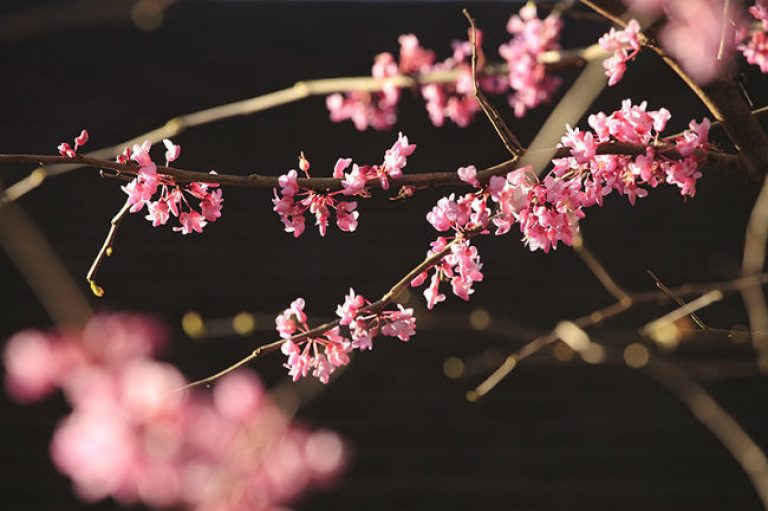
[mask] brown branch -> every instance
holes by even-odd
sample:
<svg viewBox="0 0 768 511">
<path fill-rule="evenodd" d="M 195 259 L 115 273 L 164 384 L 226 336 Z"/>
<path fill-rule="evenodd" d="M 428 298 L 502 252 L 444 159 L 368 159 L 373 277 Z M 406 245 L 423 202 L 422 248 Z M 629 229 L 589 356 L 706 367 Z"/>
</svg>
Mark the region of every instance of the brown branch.
<svg viewBox="0 0 768 511">
<path fill-rule="evenodd" d="M 116 215 L 110 220 L 110 228 L 106 237 L 90 268 L 87 273 L 86 278 L 91 290 L 96 297 L 103 297 L 105 291 L 95 281 L 95 276 L 99 269 L 105 257 L 110 257 L 112 254 L 114 241 L 121 223 L 129 211 L 131 204 L 127 201 Z"/>
<path fill-rule="evenodd" d="M 314 96 L 353 91 L 380 91 L 384 86 L 392 84 L 404 88 L 411 88 L 432 83 L 449 83 L 457 80 L 460 70 L 439 70 L 415 75 L 399 75 L 382 79 L 369 76 L 359 77 L 345 77 L 300 81 L 290 87 L 251 98 L 222 105 L 175 117 L 169 120 L 163 125 L 115 145 L 87 153 L 86 156 L 99 159 L 107 159 L 121 153 L 124 148 L 148 140 L 153 143 L 176 136 L 188 129 L 238 116 L 245 116 L 302 100 Z M 594 45 L 586 48 L 561 51 L 549 51 L 540 55 L 539 60 L 551 70 L 556 70 L 582 66 L 586 62 L 603 56 Z M 46 178 L 63 174 L 75 170 L 78 165 L 47 168 L 37 167 L 27 176 L 6 190 L 7 198 L 14 201 L 41 185 Z M 482 73 L 487 76 L 508 74 L 508 67 L 504 64 L 492 64 L 484 67 Z"/>
<path fill-rule="evenodd" d="M 262 188 L 273 188 L 279 186 L 279 177 L 254 173 L 248 175 L 218 174 L 162 166 L 158 166 L 157 171 L 179 183 L 199 182 L 216 183 L 227 186 Z M 95 167 L 101 169 L 111 169 L 119 174 L 138 175 L 139 167 L 133 164 L 122 164 L 114 161 L 87 156 L 78 156 L 74 158 L 52 155 L 0 154 L 0 164 L 18 163 L 67 164 L 73 168 Z M 455 171 L 406 174 L 397 181 L 397 185 L 411 185 L 419 187 L 458 186 L 468 186 L 458 176 Z M 706 163 L 736 173 L 745 171 L 738 156 L 711 150 L 707 155 Z M 342 189 L 341 179 L 326 177 L 298 178 L 297 183 L 304 188 L 319 191 L 330 191 Z M 597 154 L 613 154 L 636 155 L 645 154 L 646 146 L 642 145 L 622 143 L 605 143 L 598 147 Z M 516 159 L 510 159 L 485 169 L 478 171 L 478 179 L 485 183 L 491 176 L 504 174 L 517 168 Z M 672 145 L 663 143 L 655 147 L 660 154 L 674 159 L 680 156 Z M 553 151 L 553 158 L 567 157 L 571 155 L 569 147 L 539 149 L 528 153 Z M 368 180 L 367 186 L 375 188 L 380 187 L 379 180 Z"/>
<path fill-rule="evenodd" d="M 461 11 L 470 24 L 472 50 L 471 61 L 471 68 L 473 83 L 473 91 L 476 99 L 504 145 L 510 154 L 516 159 L 524 152 L 524 148 L 517 138 L 511 131 L 496 109 L 479 88 L 477 76 L 477 33 L 476 22 L 466 8 Z"/>
</svg>

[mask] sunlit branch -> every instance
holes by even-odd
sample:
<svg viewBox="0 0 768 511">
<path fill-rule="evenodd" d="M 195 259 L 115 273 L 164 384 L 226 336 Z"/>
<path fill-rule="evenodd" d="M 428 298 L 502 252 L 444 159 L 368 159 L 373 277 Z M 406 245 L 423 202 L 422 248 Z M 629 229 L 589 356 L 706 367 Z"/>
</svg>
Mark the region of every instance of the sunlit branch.
<svg viewBox="0 0 768 511">
<path fill-rule="evenodd" d="M 660 279 L 654 272 L 648 270 L 647 272 L 654 280 L 658 289 L 665 293 L 676 303 L 681 307 L 687 304 L 686 302 L 672 292 Z M 689 314 L 689 316 L 696 325 L 703 330 L 709 330 L 709 328 L 694 311 Z"/>
<path fill-rule="evenodd" d="M 767 178 L 754 205 L 746 230 L 742 270 L 743 275 L 752 275 L 762 271 L 765 265 L 766 253 L 766 244 L 768 240 L 768 178 Z M 749 316 L 750 328 L 753 332 L 753 343 L 758 356 L 758 365 L 764 373 L 768 373 L 768 305 L 762 288 L 755 285 L 745 287 L 742 291 L 742 296 Z"/>
<path fill-rule="evenodd" d="M 606 269 L 587 247 L 584 243 L 582 235 L 578 235 L 573 244 L 573 249 L 585 264 L 601 283 L 608 293 L 609 293 L 620 302 L 631 300 L 628 294 L 611 276 Z"/>
<path fill-rule="evenodd" d="M 535 339 L 507 357 L 504 363 L 483 382 L 467 395 L 469 399 L 475 400 L 487 394 L 511 372 L 519 361 L 535 353 L 560 339 L 554 328 L 551 332 Z M 570 322 L 582 329 L 594 326 L 608 319 L 623 313 L 634 306 L 644 303 L 671 301 L 671 295 L 660 290 L 628 294 L 629 299 L 623 302 L 619 302 L 575 319 Z M 717 291 L 724 293 L 740 290 L 747 286 L 756 284 L 761 285 L 768 283 L 768 274 L 759 274 L 726 281 L 707 284 L 686 284 L 670 289 L 671 293 L 680 297 L 696 294 L 702 294 Z"/>
<path fill-rule="evenodd" d="M 673 364 L 658 357 L 651 357 L 645 369 L 646 374 L 676 395 L 698 421 L 703 425 L 715 436 L 747 474 L 764 507 L 768 508 L 768 461 L 764 453 L 735 419 L 715 401 L 711 395 L 682 370 Z"/>
<path fill-rule="evenodd" d="M 300 81 L 290 87 L 251 98 L 222 105 L 175 117 L 169 120 L 163 125 L 115 145 L 87 153 L 88 157 L 99 159 L 111 158 L 122 152 L 124 148 L 148 140 L 153 143 L 176 136 L 188 129 L 239 116 L 249 115 L 312 97 L 352 91 L 372 92 L 381 91 L 384 86 L 393 85 L 403 88 L 412 88 L 432 83 L 448 83 L 456 81 L 460 70 L 439 70 L 413 75 L 399 75 L 380 79 L 369 76 L 355 77 L 343 77 Z M 605 56 L 597 44 L 584 48 L 569 50 L 543 52 L 538 59 L 552 71 L 582 66 L 586 62 Z M 46 167 L 38 167 L 27 176 L 8 188 L 6 192 L 8 199 L 15 200 L 41 185 L 46 178 L 66 173 L 76 169 L 77 165 Z M 508 74 L 506 64 L 489 64 L 482 69 L 483 76 Z"/>
</svg>

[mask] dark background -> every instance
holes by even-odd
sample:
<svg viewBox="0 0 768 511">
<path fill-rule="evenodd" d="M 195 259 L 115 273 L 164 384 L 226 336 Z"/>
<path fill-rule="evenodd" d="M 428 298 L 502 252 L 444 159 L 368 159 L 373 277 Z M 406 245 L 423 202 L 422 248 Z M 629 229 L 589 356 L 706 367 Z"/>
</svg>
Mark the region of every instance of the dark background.
<svg viewBox="0 0 768 511">
<path fill-rule="evenodd" d="M 485 374 L 452 382 L 442 374 L 443 360 L 450 355 L 472 356 L 493 348 L 503 354 L 524 342 L 516 329 L 504 337 L 470 329 L 432 328 L 421 332 L 407 344 L 380 338 L 374 351 L 358 357 L 345 373 L 298 412 L 300 421 L 341 432 L 355 452 L 346 475 L 337 486 L 294 503 L 300 509 L 639 509 L 672 510 L 761 509 L 759 500 L 738 464 L 675 397 L 642 373 L 617 364 L 556 363 L 549 350 L 521 364 L 490 396 L 472 405 L 463 397 Z M 159 125 L 176 115 L 276 90 L 302 79 L 368 74 L 375 53 L 397 50 L 397 35 L 412 32 L 444 59 L 451 40 L 466 37 L 460 3 L 342 3 L 180 2 L 166 11 L 162 25 L 152 32 L 139 31 L 129 17 L 83 22 L 93 2 L 5 2 L 0 26 L 11 27 L 0 42 L 0 153 L 55 153 L 56 145 L 87 127 L 92 135 L 87 150 L 110 145 Z M 189 340 L 179 327 L 181 315 L 193 309 L 206 318 L 227 317 L 244 310 L 273 316 L 299 295 L 306 299 L 308 313 L 328 318 L 349 287 L 373 299 L 421 259 L 435 233 L 423 217 L 443 192 L 431 189 L 405 202 L 391 202 L 381 194 L 360 204 L 360 228 L 351 235 L 332 229 L 323 240 L 312 227 L 297 241 L 283 231 L 265 190 L 226 189 L 223 217 L 200 235 L 182 236 L 132 215 L 122 225 L 113 257 L 104 264 L 99 279 L 108 294 L 91 302 L 99 309 L 145 311 L 164 317 L 175 333 L 170 358 L 191 378 L 206 376 L 274 337 L 269 324 L 254 337 L 223 336 L 201 342 Z M 242 174 L 255 171 L 277 175 L 295 166 L 299 150 L 307 152 L 315 176 L 328 174 L 339 155 L 376 163 L 401 129 L 419 146 L 405 171 L 451 170 L 470 163 L 482 168 L 505 159 L 506 153 L 483 118 L 467 129 L 431 127 L 421 100 L 405 91 L 397 127 L 391 132 L 357 132 L 351 124 L 331 124 L 322 97 L 191 130 L 174 139 L 183 146 L 180 167 Z M 759 185 L 708 168 L 694 199 L 682 201 L 675 189 L 660 186 L 633 208 L 613 194 L 581 223 L 588 243 L 621 283 L 633 291 L 654 288 L 645 270 L 654 270 L 668 285 L 731 278 L 738 274 L 745 225 Z M 530 252 L 512 235 L 478 241 L 487 274 L 469 305 L 452 296 L 437 309 L 433 328 L 447 315 L 460 323 L 474 307 L 489 310 L 494 327 L 505 328 L 502 318 L 543 329 L 611 303 L 611 299 L 569 248 L 548 255 Z M 66 405 L 60 398 L 25 408 L 3 401 L 0 419 L 0 503 L 12 510 L 114 509 L 112 501 L 92 506 L 79 503 L 47 457 L 47 442 Z M 72 274 L 81 282 L 124 196 L 114 181 L 100 179 L 92 168 L 51 180 L 19 201 L 47 236 Z M 709 335 L 685 344 L 669 358 L 685 367 L 743 426 L 762 447 L 768 446 L 768 383 L 756 371 L 750 346 Z M 705 115 L 702 105 L 651 55 L 642 55 L 619 85 L 603 92 L 592 110 L 614 111 L 625 96 L 671 110 L 670 133 Z M 50 320 L 8 259 L 2 254 L 2 338 L 24 327 L 49 327 Z M 500 2 L 470 6 L 486 36 L 488 55 L 507 37 L 504 27 L 516 4 Z M 596 330 L 596 337 L 614 346 L 638 339 L 636 328 L 670 307 L 647 307 Z M 710 325 L 727 329 L 747 322 L 737 295 L 701 313 Z M 495 99 L 513 130 L 526 144 L 549 110 L 539 107 L 522 120 L 515 120 L 501 98 Z M 575 47 L 592 43 L 606 26 L 566 19 L 565 43 Z M 280 354 L 251 366 L 271 385 L 284 380 Z M 23 25 L 25 9 L 55 9 L 46 26 Z M 766 104 L 765 79 L 748 72 L 748 87 L 758 105 Z M 0 176 L 6 185 L 25 175 L 31 168 L 6 166 Z M 130 3 L 104 1 L 104 9 Z"/>
</svg>

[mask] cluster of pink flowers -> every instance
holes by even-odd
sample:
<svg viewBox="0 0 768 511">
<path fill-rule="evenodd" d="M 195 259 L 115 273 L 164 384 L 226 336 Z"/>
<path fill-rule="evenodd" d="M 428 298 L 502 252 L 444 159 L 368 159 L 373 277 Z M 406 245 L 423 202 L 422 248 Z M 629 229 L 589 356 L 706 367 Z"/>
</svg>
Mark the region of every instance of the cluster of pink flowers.
<svg viewBox="0 0 768 511">
<path fill-rule="evenodd" d="M 117 161 L 124 164 L 135 162 L 139 167 L 138 176 L 122 188 L 127 195 L 131 213 L 137 213 L 146 206 L 148 214 L 144 217 L 155 227 L 166 224 L 172 215 L 178 218 L 180 226 L 172 229 L 185 235 L 194 232 L 200 233 L 209 222 L 215 222 L 221 215 L 223 199 L 219 185 L 215 183 L 196 182 L 180 185 L 168 177 L 158 174 L 156 165 L 150 156 L 151 142 L 146 141 L 131 148 L 126 147 L 122 154 L 117 157 Z M 165 149 L 166 167 L 180 156 L 181 148 L 166 138 L 163 142 Z M 195 209 L 187 197 L 197 198 L 199 210 Z M 152 200 L 159 189 L 160 195 L 156 200 Z"/>
<path fill-rule="evenodd" d="M 257 377 L 245 371 L 223 377 L 211 394 L 178 390 L 186 381 L 174 367 L 151 359 L 164 340 L 159 326 L 143 317 L 123 315 L 100 315 L 91 320 L 83 329 L 58 332 L 23 331 L 10 339 L 3 354 L 8 394 L 22 402 L 33 402 L 60 387 L 74 410 L 55 429 L 50 452 L 56 467 L 73 480 L 78 496 L 89 501 L 110 497 L 126 505 L 140 502 L 152 508 L 235 511 L 275 509 L 305 489 L 335 476 L 345 462 L 344 445 L 338 436 L 326 431 L 310 432 L 293 425 L 288 417 L 271 401 Z"/>
<path fill-rule="evenodd" d="M 762 73 L 768 73 L 768 1 L 764 0 L 758 0 L 756 4 L 749 9 L 749 13 L 760 22 L 760 29 L 754 31 L 749 36 L 749 40 L 737 46 L 749 63 L 759 66 Z"/>
<path fill-rule="evenodd" d="M 70 146 L 70 144 L 65 142 L 60 143 L 57 148 L 60 155 L 69 158 L 73 158 L 77 157 L 77 150 L 81 147 L 85 145 L 89 139 L 88 131 L 84 129 L 74 140 L 74 147 Z"/>
<path fill-rule="evenodd" d="M 636 19 L 631 19 L 624 30 L 617 30 L 613 28 L 599 39 L 599 45 L 606 51 L 614 54 L 603 62 L 606 74 L 609 78 L 608 86 L 613 86 L 621 80 L 626 70 L 626 63 L 634 59 L 642 48 L 639 40 L 640 26 Z"/>
<path fill-rule="evenodd" d="M 418 287 L 424 284 L 429 276 L 429 272 L 433 272 L 430 283 L 423 292 L 429 310 L 439 303 L 445 301 L 445 295 L 440 293 L 439 286 L 442 281 L 449 281 L 453 292 L 457 296 L 467 301 L 474 292 L 473 284 L 483 280 L 482 266 L 477 248 L 471 245 L 467 239 L 455 239 L 441 236 L 431 243 L 431 248 L 427 253 L 427 257 L 431 257 L 445 250 L 450 245 L 449 251 L 437 263 L 414 278 L 409 285 L 413 287 Z"/>
<path fill-rule="evenodd" d="M 470 41 L 452 41 L 452 56 L 438 63 L 434 51 L 422 48 L 416 35 L 406 34 L 399 37 L 400 48 L 398 61 L 391 53 L 382 53 L 376 56 L 371 75 L 385 81 L 381 92 L 352 91 L 344 94 L 333 94 L 325 100 L 333 123 L 351 119 L 359 131 L 372 127 L 379 130 L 390 129 L 397 122 L 397 105 L 401 96 L 401 89 L 389 78 L 399 75 L 422 74 L 445 71 L 455 71 L 458 77 L 451 82 L 426 84 L 420 87 L 430 119 L 435 126 L 442 126 L 447 119 L 462 127 L 466 127 L 480 109 L 475 97 L 471 69 L 472 45 Z M 519 14 L 510 18 L 507 28 L 513 38 L 498 49 L 510 68 L 508 74 L 499 76 L 483 75 L 485 60 L 482 50 L 482 31 L 476 31 L 478 54 L 478 80 L 480 88 L 487 93 L 500 94 L 513 90 L 508 100 L 519 118 L 525 111 L 551 99 L 561 80 L 547 75 L 545 65 L 538 59 L 543 52 L 559 49 L 558 41 L 562 24 L 557 14 L 551 14 L 543 20 L 538 18 L 534 4 L 528 4 L 521 9 Z"/>
<path fill-rule="evenodd" d="M 553 12 L 541 20 L 537 15 L 537 9 L 534 3 L 530 2 L 519 10 L 519 15 L 514 15 L 508 20 L 507 31 L 514 36 L 508 43 L 500 46 L 499 51 L 509 66 L 509 87 L 516 92 L 509 96 L 509 103 L 517 117 L 522 117 L 526 111 L 550 100 L 562 81 L 558 78 L 548 75 L 545 66 L 539 59 L 540 55 L 545 52 L 559 49 L 559 39 L 562 23 L 558 14 Z"/>
<path fill-rule="evenodd" d="M 353 232 L 357 229 L 359 214 L 356 201 L 337 201 L 337 195 L 368 197 L 368 184 L 373 181 L 385 190 L 389 189 L 391 179 L 397 180 L 401 178 L 409 156 L 415 151 L 416 146 L 409 143 L 408 138 L 400 133 L 396 142 L 385 153 L 383 162 L 378 165 L 358 165 L 349 158 L 339 158 L 334 166 L 333 177 L 341 180 L 342 189 L 336 192 L 322 193 L 301 187 L 298 180 L 298 172 L 294 169 L 279 177 L 280 192 L 274 188 L 273 209 L 279 216 L 284 225 L 285 231 L 291 233 L 298 238 L 305 230 L 305 215 L 307 211 L 314 215 L 321 237 L 326 235 L 331 209 L 335 210 L 337 227 L 344 232 Z M 309 178 L 310 163 L 302 153 L 299 168 Z"/>
<path fill-rule="evenodd" d="M 621 109 L 608 115 L 601 112 L 590 116 L 588 120 L 593 132 L 568 128 L 560 146 L 570 148 L 571 156 L 554 159 L 551 171 L 540 181 L 529 166 L 510 172 L 506 177 L 492 176 L 485 187 L 457 198 L 454 194 L 442 198 L 426 217 L 435 229 L 442 232 L 452 229 L 461 235 L 471 229 L 485 234 L 491 222 L 495 227 L 495 234 L 500 235 L 509 231 L 514 223 L 518 224 L 524 240 L 531 250 L 555 250 L 559 242 L 572 246 L 586 207 L 602 205 L 604 196 L 614 191 L 627 197 L 632 205 L 638 197 L 647 197 L 647 187 L 654 188 L 664 182 L 678 187 L 683 196 L 694 196 L 702 162 L 707 158 L 709 122 L 706 118 L 700 123 L 691 120 L 688 130 L 672 141 L 661 140 L 660 135 L 670 117 L 668 110 L 647 111 L 646 102 L 636 105 L 625 99 Z M 471 294 L 471 285 L 482 278 L 476 250 L 465 240 L 451 247 L 449 255 L 437 265 L 430 285 L 424 293 L 429 307 L 446 299 L 438 290 L 440 280 L 450 280 L 455 294 L 465 299 Z M 599 145 L 619 142 L 645 147 L 645 153 L 635 156 L 615 154 L 598 154 Z M 481 187 L 474 166 L 458 169 L 459 178 L 477 188 Z M 429 254 L 434 254 L 445 248 L 448 239 L 438 238 Z M 428 276 L 424 273 L 414 280 L 413 286 L 421 285 Z"/>
<path fill-rule="evenodd" d="M 280 350 L 288 357 L 285 365 L 294 382 L 310 373 L 326 384 L 334 370 L 349 363 L 349 353 L 354 350 L 372 350 L 372 341 L 379 333 L 405 341 L 415 334 L 415 320 L 412 309 L 407 309 L 398 304 L 398 310 L 390 310 L 374 312 L 370 310 L 370 302 L 350 289 L 343 304 L 339 305 L 336 312 L 340 319 L 338 325 L 318 335 L 303 335 L 310 330 L 304 310 L 305 303 L 302 298 L 295 299 L 276 319 L 276 329 L 284 341 Z M 345 337 L 342 327 L 349 333 Z M 303 336 L 298 340 L 294 340 L 298 336 Z"/>
</svg>

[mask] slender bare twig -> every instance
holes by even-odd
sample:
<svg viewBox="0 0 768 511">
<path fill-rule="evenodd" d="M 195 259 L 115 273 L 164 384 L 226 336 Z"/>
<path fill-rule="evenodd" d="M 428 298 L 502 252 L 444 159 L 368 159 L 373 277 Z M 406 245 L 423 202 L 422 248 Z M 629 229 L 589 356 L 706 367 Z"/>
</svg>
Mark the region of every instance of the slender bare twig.
<svg viewBox="0 0 768 511">
<path fill-rule="evenodd" d="M 477 76 L 477 55 L 478 51 L 477 44 L 477 33 L 476 22 L 466 8 L 461 11 L 470 24 L 472 52 L 471 59 L 471 67 L 473 83 L 473 90 L 475 98 L 506 148 L 515 159 L 524 152 L 524 148 L 517 138 L 511 131 L 498 112 L 479 87 Z"/>
<path fill-rule="evenodd" d="M 620 302 L 631 301 L 630 295 L 613 279 L 606 269 L 588 248 L 584 243 L 582 235 L 578 235 L 575 239 L 573 245 L 574 250 L 584 263 L 592 272 L 601 283 L 608 293 L 609 293 Z"/>
<path fill-rule="evenodd" d="M 659 328 L 666 324 L 675 322 L 722 299 L 724 294 L 719 290 L 713 290 L 688 303 L 683 303 L 681 307 L 647 324 L 641 331 L 645 334 L 651 334 Z M 661 290 L 673 299 L 675 295 L 667 290 L 667 292 Z"/>
<path fill-rule="evenodd" d="M 535 339 L 507 357 L 502 365 L 498 368 L 484 381 L 468 394 L 469 400 L 474 400 L 487 394 L 511 372 L 519 361 L 533 354 L 558 340 L 559 336 L 554 329 L 550 332 Z M 632 307 L 642 303 L 670 300 L 670 295 L 661 291 L 647 291 L 649 292 L 631 293 L 628 300 L 618 302 L 580 317 L 571 321 L 576 326 L 583 329 L 597 325 L 608 319 L 625 312 Z M 742 289 L 746 286 L 756 284 L 763 285 L 768 283 L 768 273 L 737 278 L 732 280 L 707 284 L 687 284 L 669 289 L 674 294 L 680 296 L 718 291 L 724 293 Z"/>
<path fill-rule="evenodd" d="M 686 305 L 686 302 L 676 295 L 665 285 L 663 283 L 655 273 L 649 270 L 647 272 L 654 280 L 658 289 L 665 293 L 676 303 L 680 306 Z M 693 312 L 689 315 L 696 325 L 703 330 L 709 330 L 709 328 L 700 318 L 696 313 Z"/>
<path fill-rule="evenodd" d="M 742 270 L 744 276 L 760 273 L 765 266 L 766 252 L 766 244 L 768 240 L 768 179 L 767 177 L 753 208 L 746 231 Z M 768 307 L 765 296 L 761 287 L 754 285 L 743 288 L 742 297 L 749 316 L 753 342 L 758 358 L 758 365 L 764 373 L 768 373 Z"/>
<path fill-rule="evenodd" d="M 411 88 L 431 83 L 448 83 L 456 80 L 461 70 L 439 70 L 415 75 L 399 75 L 382 79 L 369 76 L 357 77 L 343 77 L 300 81 L 290 87 L 251 98 L 217 106 L 172 118 L 163 125 L 115 145 L 87 153 L 86 156 L 101 159 L 109 159 L 122 152 L 125 147 L 148 140 L 153 143 L 176 136 L 188 129 L 238 116 L 245 116 L 308 98 L 314 96 L 353 91 L 374 92 L 391 85 L 403 88 Z M 543 52 L 538 60 L 551 69 L 579 67 L 586 62 L 604 56 L 597 44 L 589 47 L 571 50 Z M 59 175 L 75 170 L 78 166 L 69 165 L 47 168 L 39 167 L 6 190 L 7 199 L 15 200 L 41 185 L 47 177 Z M 505 64 L 490 64 L 483 67 L 482 74 L 487 76 L 505 74 L 509 71 Z"/>
<path fill-rule="evenodd" d="M 718 48 L 717 57 L 716 57 L 718 61 L 722 60 L 725 48 L 725 42 L 727 34 L 727 29 L 730 22 L 728 15 L 730 8 L 730 0 L 724 0 L 723 4 L 722 19 L 720 38 Z"/>
<path fill-rule="evenodd" d="M 459 234 L 441 250 L 429 256 L 407 273 L 396 283 L 379 299 L 360 310 L 360 315 L 375 314 L 383 310 L 397 299 L 409 286 L 411 281 L 417 276 L 442 260 L 451 250 L 453 245 L 472 238 L 483 232 L 479 228 Z M 184 386 L 180 390 L 210 383 L 231 372 L 247 364 L 253 360 L 261 356 L 277 350 L 284 343 L 288 340 L 299 342 L 310 337 L 323 334 L 329 330 L 339 325 L 340 318 L 317 326 L 293 336 L 289 339 L 280 339 L 260 346 L 234 364 L 208 377 L 190 383 Z"/>
<path fill-rule="evenodd" d="M 645 368 L 646 374 L 676 395 L 681 402 L 688 408 L 695 418 L 713 434 L 739 464 L 748 476 L 764 507 L 768 510 L 768 461 L 764 453 L 734 418 L 715 401 L 709 393 L 692 379 L 682 370 L 673 364 L 658 357 L 651 357 Z"/>
<path fill-rule="evenodd" d="M 95 296 L 100 297 L 104 296 L 104 290 L 95 282 L 95 276 L 99 269 L 105 257 L 108 257 L 112 255 L 114 241 L 121 223 L 130 210 L 131 204 L 127 201 L 116 215 L 110 220 L 110 228 L 104 242 L 87 273 L 86 278 L 91 290 Z"/>
</svg>

